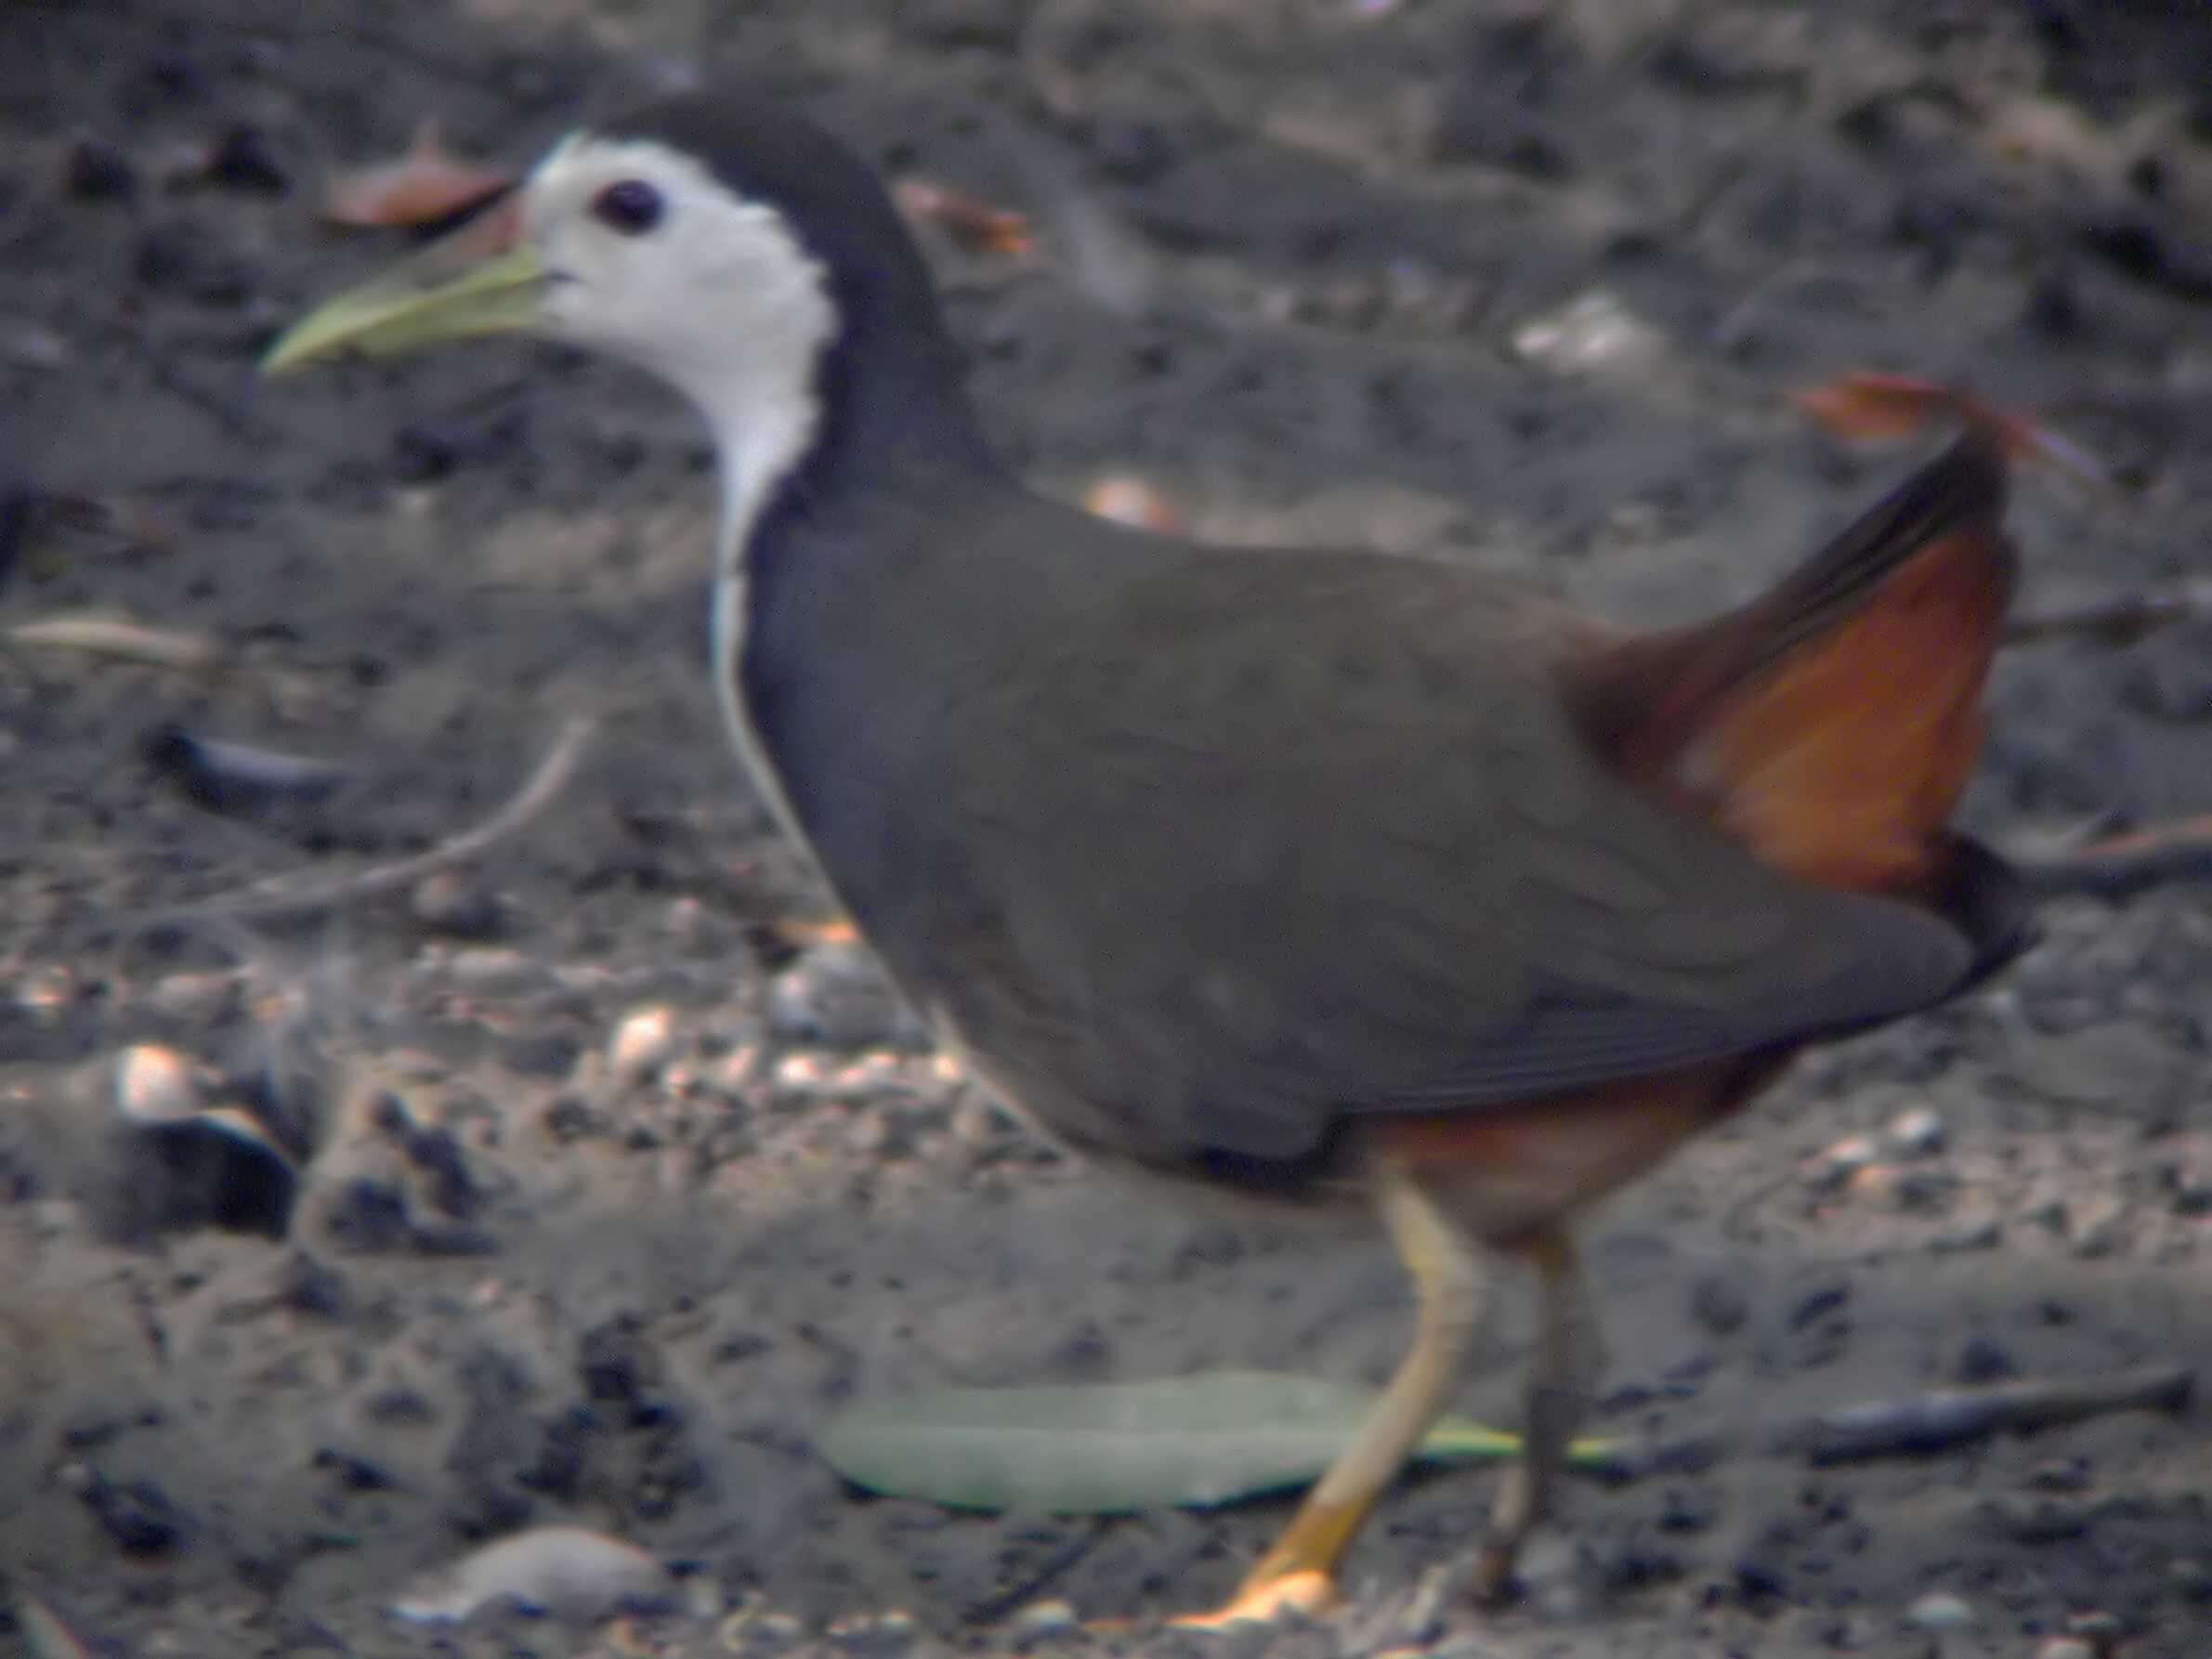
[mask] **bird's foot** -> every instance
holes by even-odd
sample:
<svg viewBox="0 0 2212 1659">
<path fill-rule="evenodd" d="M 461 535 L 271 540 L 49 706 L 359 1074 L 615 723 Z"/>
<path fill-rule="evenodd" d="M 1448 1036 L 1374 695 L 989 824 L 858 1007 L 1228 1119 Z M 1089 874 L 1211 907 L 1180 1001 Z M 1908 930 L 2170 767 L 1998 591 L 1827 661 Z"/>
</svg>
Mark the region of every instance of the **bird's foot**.
<svg viewBox="0 0 2212 1659">
<path fill-rule="evenodd" d="M 1336 1603 L 1338 1593 L 1333 1575 L 1320 1569 L 1304 1568 L 1250 1577 L 1224 1606 L 1213 1612 L 1180 1617 L 1171 1622 L 1176 1627 L 1207 1630 L 1224 1630 L 1241 1624 L 1275 1622 L 1287 1617 L 1315 1617 Z"/>
</svg>

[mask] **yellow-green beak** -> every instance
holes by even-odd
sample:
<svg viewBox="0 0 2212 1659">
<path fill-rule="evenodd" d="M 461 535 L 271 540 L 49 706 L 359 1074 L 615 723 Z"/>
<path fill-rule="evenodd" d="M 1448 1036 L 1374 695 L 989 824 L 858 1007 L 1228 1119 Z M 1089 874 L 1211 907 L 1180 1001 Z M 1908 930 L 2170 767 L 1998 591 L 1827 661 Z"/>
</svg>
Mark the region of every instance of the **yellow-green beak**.
<svg viewBox="0 0 2212 1659">
<path fill-rule="evenodd" d="M 262 372 L 274 375 L 347 351 L 374 356 L 396 355 L 448 340 L 527 330 L 538 321 L 548 279 L 534 248 L 517 239 L 487 254 L 481 227 L 471 226 L 432 245 L 386 274 L 326 300 L 282 334 L 263 357 Z"/>
</svg>

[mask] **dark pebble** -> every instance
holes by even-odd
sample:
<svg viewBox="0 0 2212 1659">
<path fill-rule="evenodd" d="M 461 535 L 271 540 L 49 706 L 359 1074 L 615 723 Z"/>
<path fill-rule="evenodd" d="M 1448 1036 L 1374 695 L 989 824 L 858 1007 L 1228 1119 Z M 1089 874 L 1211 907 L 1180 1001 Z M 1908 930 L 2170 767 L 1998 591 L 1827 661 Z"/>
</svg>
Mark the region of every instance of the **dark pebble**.
<svg viewBox="0 0 2212 1659">
<path fill-rule="evenodd" d="M 2017 1367 L 2008 1350 L 2001 1343 L 1984 1335 L 1977 1334 L 1969 1337 L 1961 1345 L 1954 1364 L 1954 1374 L 1962 1384 L 1976 1385 L 1988 1383 L 2017 1375 Z"/>
<path fill-rule="evenodd" d="M 416 886 L 410 897 L 409 911 L 412 919 L 429 932 L 451 938 L 479 941 L 494 938 L 504 930 L 506 918 L 498 895 L 482 881 L 465 872 L 450 870 L 434 873 Z"/>
<path fill-rule="evenodd" d="M 181 1122 L 136 1126 L 124 1131 L 118 1161 L 120 1182 L 111 1225 L 123 1237 L 172 1234 L 208 1228 L 279 1239 L 288 1233 L 299 1189 L 297 1172 L 276 1148 L 245 1138 L 212 1118 L 199 1117 Z"/>
<path fill-rule="evenodd" d="M 429 1425 L 437 1420 L 438 1413 L 433 1402 L 419 1391 L 409 1387 L 400 1386 L 385 1389 L 369 1397 L 362 1406 L 363 1417 L 371 1422 L 392 1427 L 417 1427 Z"/>
<path fill-rule="evenodd" d="M 1028 7 L 1020 0 L 910 0 L 897 11 L 910 36 L 926 45 L 948 49 L 973 49 L 1011 52 L 1019 45 Z"/>
<path fill-rule="evenodd" d="M 2087 1457 L 2075 1456 L 2049 1459 L 2036 1465 L 2029 1471 L 2025 1483 L 2031 1490 L 2048 1493 L 2080 1493 L 2088 1490 L 2092 1483 L 2092 1469 Z"/>
<path fill-rule="evenodd" d="M 582 1097 L 575 1094 L 564 1094 L 555 1099 L 544 1110 L 541 1121 L 545 1132 L 556 1142 L 565 1144 L 587 1138 L 601 1136 L 608 1132 L 608 1123 Z"/>
<path fill-rule="evenodd" d="M 659 1403 L 654 1397 L 663 1377 L 661 1362 L 635 1316 L 622 1315 L 589 1329 L 579 1341 L 578 1372 L 586 1398 L 596 1404 L 620 1405 L 633 1419 Z"/>
<path fill-rule="evenodd" d="M 2187 723 L 2212 717 L 2212 627 L 2200 623 L 2163 631 L 2129 653 L 2119 690 L 2124 702 L 2160 720 Z"/>
<path fill-rule="evenodd" d="M 1713 1495 L 1701 1489 L 1669 1488 L 1662 1496 L 1660 1509 L 1656 1523 L 1661 1532 L 1682 1535 L 1703 1532 L 1711 1526 L 1718 1516 L 1719 1503 Z"/>
<path fill-rule="evenodd" d="M 414 1250 L 424 1256 L 437 1258 L 481 1257 L 498 1253 L 499 1246 L 497 1237 L 482 1227 L 457 1224 L 446 1226 L 423 1226 L 414 1229 L 411 1242 Z"/>
<path fill-rule="evenodd" d="M 179 1511 L 158 1484 L 148 1479 L 116 1484 L 96 1475 L 82 1499 L 116 1547 L 128 1556 L 142 1557 L 167 1554 L 181 1546 L 185 1534 Z"/>
<path fill-rule="evenodd" d="M 1573 177 L 1577 170 L 1570 153 L 1542 119 L 1497 101 L 1490 87 L 1468 85 L 1446 97 L 1428 140 L 1429 159 L 1443 164 L 1472 164 L 1498 169 L 1541 183 L 1561 183 Z"/>
<path fill-rule="evenodd" d="M 2119 272 L 2139 282 L 2188 301 L 2212 300 L 2212 262 L 2201 249 L 2179 242 L 2159 228 L 2140 219 L 2099 222 L 2084 228 L 2079 239 L 2083 246 Z"/>
<path fill-rule="evenodd" d="M 334 1245 L 359 1253 L 386 1253 L 404 1248 L 412 1242 L 414 1230 L 410 1220 L 404 1193 L 389 1182 L 364 1177 L 350 1181 L 333 1196 L 325 1208 L 323 1224 Z"/>
<path fill-rule="evenodd" d="M 1820 1321 L 1841 1312 L 1850 1301 L 1849 1285 L 1831 1284 L 1817 1287 L 1801 1297 L 1787 1314 L 1787 1326 L 1792 1331 L 1803 1331 Z"/>
<path fill-rule="evenodd" d="M 351 776 L 342 764 L 199 736 L 172 722 L 164 722 L 146 732 L 139 740 L 140 754 L 149 767 L 176 785 L 190 799 L 205 810 L 238 816 L 261 816 L 291 807 L 327 802 Z"/>
<path fill-rule="evenodd" d="M 236 307 L 253 297 L 258 284 L 258 275 L 248 262 L 213 246 L 206 235 L 190 225 L 175 223 L 152 227 L 141 238 L 132 264 L 135 278 L 145 286 L 212 308 Z"/>
<path fill-rule="evenodd" d="M 1692 1287 L 1689 1308 L 1694 1318 L 1716 1335 L 1728 1335 L 1745 1325 L 1749 1313 L 1749 1297 L 1741 1273 L 1723 1269 L 1702 1274 Z"/>
<path fill-rule="evenodd" d="M 1735 1564 L 1734 1574 L 1737 1596 L 1746 1602 L 1758 1602 L 1779 1599 L 1787 1594 L 1787 1578 L 1778 1567 L 1755 1560 L 1742 1560 Z"/>
<path fill-rule="evenodd" d="M 403 1138 L 402 1150 L 409 1162 L 428 1178 L 428 1195 L 431 1205 L 444 1215 L 465 1220 L 478 1210 L 483 1195 L 470 1174 L 461 1144 L 450 1130 L 440 1127 L 411 1130 Z"/>
<path fill-rule="evenodd" d="M 313 1458 L 314 1469 L 334 1474 L 344 1490 L 355 1492 L 373 1492 L 396 1489 L 399 1483 L 387 1470 L 366 1457 L 327 1447 L 318 1450 Z"/>
<path fill-rule="evenodd" d="M 137 174 L 128 156 L 119 149 L 98 138 L 85 137 L 72 145 L 64 164 L 63 181 L 65 189 L 72 197 L 85 201 L 128 201 L 137 192 Z"/>
<path fill-rule="evenodd" d="M 282 195 L 290 189 L 290 176 L 278 160 L 269 139 L 261 129 L 247 124 L 235 124 L 223 131 L 210 152 L 206 176 L 214 182 L 231 188 L 263 194 Z"/>
<path fill-rule="evenodd" d="M 1690 1434 L 1655 1448 L 1642 1463 L 1640 1472 L 1647 1474 L 1695 1475 L 1706 1472 L 1718 1466 L 1727 1455 L 1728 1445 L 1725 1436 L 1717 1433 Z"/>
<path fill-rule="evenodd" d="M 583 1048 L 579 1039 L 571 1035 L 533 1031 L 513 1037 L 499 1045 L 500 1057 L 508 1069 L 523 1077 L 549 1079 L 566 1078 L 572 1073 Z M 575 1096 L 562 1096 L 551 1104 L 545 1114 L 546 1128 L 559 1139 L 574 1139 L 577 1132 L 590 1132 L 596 1121 L 585 1107 L 583 1119 L 569 1124 L 567 1117 L 584 1104 Z M 575 1132 L 564 1132 L 564 1125 Z"/>
<path fill-rule="evenodd" d="M 2031 335 L 2051 344 L 2073 344 L 2085 338 L 2089 331 L 2089 321 L 2075 284 L 2066 277 L 2057 273 L 2048 273 L 2034 281 L 2022 311 L 2022 325 Z"/>
<path fill-rule="evenodd" d="M 1982 1515 L 1993 1530 L 2016 1543 L 2034 1544 L 2059 1542 L 2079 1537 L 2088 1530 L 2089 1511 L 2085 1499 L 2048 1495 L 2008 1495 L 1988 1500 L 1980 1507 Z"/>
<path fill-rule="evenodd" d="M 579 1405 L 546 1424 L 535 1458 L 516 1473 L 517 1485 L 561 1501 L 572 1499 L 580 1490 L 589 1459 L 590 1443 L 598 1425 L 597 1416 L 587 1407 Z"/>
<path fill-rule="evenodd" d="M 333 1319 L 343 1319 L 349 1306 L 348 1287 L 344 1274 L 304 1251 L 294 1251 L 279 1269 L 277 1297 L 283 1306 L 294 1312 Z"/>
<path fill-rule="evenodd" d="M 522 402 L 505 402 L 481 415 L 416 420 L 404 423 L 394 435 L 391 468 L 394 478 L 404 483 L 427 483 L 445 478 L 462 468 L 494 462 L 526 445 L 529 415 Z"/>
<path fill-rule="evenodd" d="M 1123 184 L 1137 185 L 1152 182 L 1165 171 L 1174 157 L 1172 144 L 1156 123 L 1139 120 L 1114 120 L 1103 123 L 1091 134 L 1091 150 L 1101 171 L 1111 179 Z"/>
</svg>

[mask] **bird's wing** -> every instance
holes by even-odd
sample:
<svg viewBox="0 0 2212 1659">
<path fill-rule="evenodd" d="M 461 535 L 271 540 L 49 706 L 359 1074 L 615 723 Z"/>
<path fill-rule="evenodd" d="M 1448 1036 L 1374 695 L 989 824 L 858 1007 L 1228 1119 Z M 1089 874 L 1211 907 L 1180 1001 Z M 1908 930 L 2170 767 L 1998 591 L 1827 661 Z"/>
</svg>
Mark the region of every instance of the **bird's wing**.
<svg viewBox="0 0 2212 1659">
<path fill-rule="evenodd" d="M 1182 554 L 1085 615 L 1041 633 L 947 712 L 932 783 L 970 832 L 960 903 L 998 927 L 999 989 L 1019 990 L 1031 1038 L 1050 1028 L 1080 1089 L 1168 1148 L 1293 1157 L 1345 1112 L 1509 1103 L 1837 1032 L 1939 1000 L 1966 973 L 1972 952 L 1959 931 L 1918 907 L 1792 882 L 1691 816 L 1662 805 L 1605 764 L 1562 702 L 1543 603 L 1463 568 L 1356 556 Z M 993 985 L 973 988 L 987 1025 Z"/>
</svg>

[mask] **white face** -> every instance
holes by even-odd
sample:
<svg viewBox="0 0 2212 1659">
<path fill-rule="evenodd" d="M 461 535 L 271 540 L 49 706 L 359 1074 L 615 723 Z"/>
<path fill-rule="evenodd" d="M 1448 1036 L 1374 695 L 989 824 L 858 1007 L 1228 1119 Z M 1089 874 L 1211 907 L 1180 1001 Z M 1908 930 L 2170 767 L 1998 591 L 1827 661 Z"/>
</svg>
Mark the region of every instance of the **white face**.
<svg viewBox="0 0 2212 1659">
<path fill-rule="evenodd" d="M 772 208 L 738 197 L 696 159 L 654 141 L 575 136 L 562 143 L 532 172 L 520 195 L 523 231 L 551 277 L 541 322 L 545 334 L 615 355 L 652 372 L 689 397 L 713 426 L 727 465 L 757 481 L 789 464 L 811 437 L 818 419 L 813 385 L 817 363 L 837 327 L 823 272 Z"/>
</svg>

